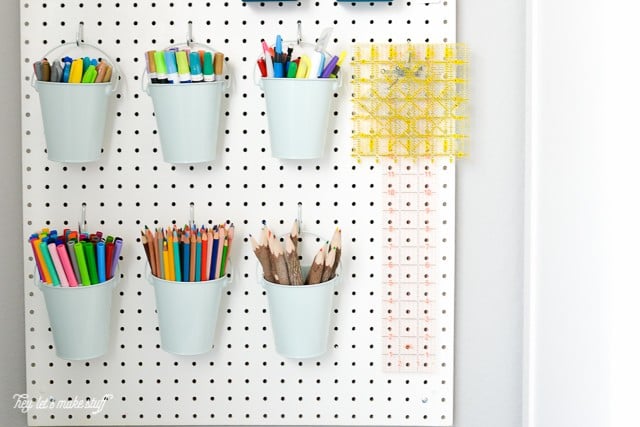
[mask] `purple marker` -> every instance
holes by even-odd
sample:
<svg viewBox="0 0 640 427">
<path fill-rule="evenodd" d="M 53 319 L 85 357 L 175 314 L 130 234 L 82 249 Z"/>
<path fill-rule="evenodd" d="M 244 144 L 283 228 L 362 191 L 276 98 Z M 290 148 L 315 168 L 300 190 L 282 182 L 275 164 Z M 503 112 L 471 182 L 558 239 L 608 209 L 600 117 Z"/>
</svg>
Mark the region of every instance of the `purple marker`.
<svg viewBox="0 0 640 427">
<path fill-rule="evenodd" d="M 325 67 L 320 76 L 322 78 L 329 78 L 334 69 L 339 59 L 339 57 L 338 56 L 334 56 L 330 61 L 326 67 Z"/>
<path fill-rule="evenodd" d="M 112 275 L 115 275 L 116 269 L 118 264 L 120 253 L 122 248 L 123 242 L 121 238 L 116 238 L 114 243 L 115 247 L 113 259 L 111 269 L 110 271 Z"/>
</svg>

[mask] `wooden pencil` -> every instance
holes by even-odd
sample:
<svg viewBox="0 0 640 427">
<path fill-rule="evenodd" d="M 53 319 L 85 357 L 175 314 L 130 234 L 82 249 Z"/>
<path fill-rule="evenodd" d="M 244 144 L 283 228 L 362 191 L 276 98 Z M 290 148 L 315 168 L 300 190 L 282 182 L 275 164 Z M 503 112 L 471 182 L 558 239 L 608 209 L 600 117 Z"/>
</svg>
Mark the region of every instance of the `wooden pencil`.
<svg viewBox="0 0 640 427">
<path fill-rule="evenodd" d="M 330 243 L 332 250 L 335 251 L 335 259 L 331 270 L 330 279 L 333 279 L 335 276 L 336 270 L 340 262 L 341 252 L 341 229 L 337 228 L 335 229 L 334 234 Z"/>
<path fill-rule="evenodd" d="M 296 252 L 297 252 L 300 234 L 298 219 L 295 219 L 290 233 L 290 236 L 295 248 Z"/>
<path fill-rule="evenodd" d="M 272 270 L 271 263 L 268 246 L 259 244 L 256 239 L 250 234 L 250 241 L 254 252 L 257 258 L 261 265 L 264 279 L 269 282 L 276 283 L 276 280 L 273 274 Z"/>
<path fill-rule="evenodd" d="M 334 271 L 335 258 L 336 252 L 335 250 L 330 250 L 326 255 L 322 274 L 321 283 L 328 281 L 331 277 L 332 271 Z"/>
<path fill-rule="evenodd" d="M 304 283 L 300 264 L 297 251 L 293 239 L 289 234 L 285 238 L 285 254 L 284 258 L 286 263 L 289 281 L 291 285 L 303 285 Z"/>
<path fill-rule="evenodd" d="M 192 232 L 190 238 L 190 258 L 189 281 L 195 281 L 195 267 L 197 238 L 196 233 Z"/>
<path fill-rule="evenodd" d="M 308 285 L 319 284 L 321 280 L 324 267 L 325 257 L 324 247 L 321 247 L 315 256 L 306 279 L 304 283 Z"/>
<path fill-rule="evenodd" d="M 284 251 L 281 244 L 275 235 L 271 234 L 269 241 L 269 251 L 274 276 L 278 283 L 282 285 L 290 285 L 287 269 L 286 263 L 284 255 Z"/>
<path fill-rule="evenodd" d="M 144 233 L 145 232 L 141 230 L 141 241 L 143 245 L 149 266 L 153 273 L 151 258 L 149 247 L 149 244 L 146 237 Z"/>
</svg>

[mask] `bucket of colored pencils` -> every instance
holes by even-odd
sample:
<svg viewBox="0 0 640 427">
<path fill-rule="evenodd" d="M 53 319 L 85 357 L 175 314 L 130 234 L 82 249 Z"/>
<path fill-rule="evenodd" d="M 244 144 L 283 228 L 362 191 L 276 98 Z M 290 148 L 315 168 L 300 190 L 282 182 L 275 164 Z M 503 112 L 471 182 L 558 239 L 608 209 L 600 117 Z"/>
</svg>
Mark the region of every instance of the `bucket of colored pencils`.
<svg viewBox="0 0 640 427">
<path fill-rule="evenodd" d="M 58 237 L 53 231 L 38 235 L 32 235 L 29 241 L 32 247 L 36 264 L 34 279 L 35 284 L 43 294 L 53 337 L 57 357 L 68 360 L 85 360 L 100 357 L 107 353 L 109 343 L 111 311 L 113 292 L 119 282 L 118 261 L 123 240 L 109 237 L 108 247 L 103 237 L 93 234 L 89 236 L 73 232 Z"/>
<path fill-rule="evenodd" d="M 34 77 L 31 83 L 39 95 L 48 160 L 66 163 L 92 162 L 98 160 L 102 152 L 109 106 L 110 101 L 117 88 L 119 75 L 115 63 L 102 50 L 87 44 L 80 44 L 81 49 L 87 47 L 98 52 L 101 58 L 91 58 L 80 52 L 74 58 L 69 55 L 57 58 L 52 55 L 54 51 L 64 46 L 76 46 L 75 42 L 62 44 L 48 52 L 42 60 L 34 63 Z"/>
<path fill-rule="evenodd" d="M 158 229 L 152 233 L 148 228 L 143 232 L 142 241 L 148 261 L 146 268 L 146 277 L 154 289 L 162 350 L 179 355 L 196 355 L 208 352 L 213 348 L 219 310 L 223 291 L 231 282 L 232 267 L 228 256 L 233 237 L 233 226 L 221 225 L 211 228 Z"/>
<path fill-rule="evenodd" d="M 283 356 L 298 359 L 321 357 L 328 349 L 330 324 L 335 289 L 340 283 L 339 269 L 341 248 L 341 231 L 337 230 L 329 243 L 313 234 L 293 232 L 279 239 L 264 227 L 260 242 L 251 237 L 253 247 L 262 270 L 259 274 L 259 281 L 266 292 L 276 351 Z"/>
</svg>

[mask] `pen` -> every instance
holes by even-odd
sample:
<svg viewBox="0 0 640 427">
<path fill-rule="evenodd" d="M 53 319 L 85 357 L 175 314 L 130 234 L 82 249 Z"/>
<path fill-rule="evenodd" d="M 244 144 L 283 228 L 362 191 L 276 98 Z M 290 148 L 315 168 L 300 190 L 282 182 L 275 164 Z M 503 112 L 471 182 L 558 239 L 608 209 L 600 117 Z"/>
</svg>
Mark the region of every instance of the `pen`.
<svg viewBox="0 0 640 427">
<path fill-rule="evenodd" d="M 220 80 L 223 73 L 224 55 L 224 54 L 220 52 L 216 52 L 214 56 L 214 70 L 216 78 L 216 80 Z"/>
<path fill-rule="evenodd" d="M 180 83 L 187 83 L 191 82 L 191 78 L 188 61 L 186 52 L 181 50 L 181 51 L 176 52 L 176 57 L 178 69 Z"/>
<path fill-rule="evenodd" d="M 69 83 L 81 83 L 83 67 L 83 60 L 79 58 L 79 59 L 74 60 L 71 64 L 71 66 L 69 74 Z"/>
<path fill-rule="evenodd" d="M 76 252 L 75 254 L 74 246 L 76 242 L 75 240 L 67 240 L 66 245 L 69 256 L 76 280 L 81 285 L 81 278 Z"/>
<path fill-rule="evenodd" d="M 274 76 L 274 72 L 273 61 L 271 56 L 269 53 L 269 49 L 267 44 L 265 40 L 263 38 L 262 41 L 262 46 L 264 54 L 264 58 L 266 63 L 267 75 L 267 77 L 272 77 Z"/>
<path fill-rule="evenodd" d="M 339 58 L 338 56 L 334 56 L 329 62 L 322 72 L 322 73 L 320 77 L 325 78 L 331 77 L 330 76 L 337 65 Z"/>
<path fill-rule="evenodd" d="M 42 239 L 39 244 L 40 250 L 41 252 L 51 279 L 51 283 L 55 286 L 59 286 L 60 282 L 56 272 L 55 267 L 52 260 L 48 249 L 47 242 Z"/>
<path fill-rule="evenodd" d="M 154 56 L 157 78 L 157 82 L 163 84 L 169 82 L 167 76 L 167 71 L 165 59 L 163 51 L 155 51 Z"/>
<path fill-rule="evenodd" d="M 151 83 L 158 83 L 158 82 L 155 63 L 155 52 L 154 50 L 150 50 L 145 53 L 145 58 L 147 66 L 147 72 L 149 76 Z"/>
<path fill-rule="evenodd" d="M 347 51 L 342 51 L 339 56 L 339 58 L 334 69 L 333 70 L 330 76 L 331 77 L 336 78 L 340 70 L 340 68 L 346 56 Z"/>
<path fill-rule="evenodd" d="M 58 277 L 60 282 L 60 285 L 64 287 L 68 287 L 68 282 L 61 262 L 58 255 L 56 243 L 52 242 L 47 245 L 48 250 Z"/>
<path fill-rule="evenodd" d="M 57 248 L 56 248 L 68 282 L 70 287 L 77 287 L 78 283 L 70 261 L 68 251 L 67 253 L 66 245 L 64 243 L 57 245 Z"/>
<path fill-rule="evenodd" d="M 83 286 L 87 286 L 91 285 L 91 281 L 89 275 L 85 258 L 85 255 L 82 242 L 78 242 L 74 244 L 74 251 L 76 255 L 77 260 L 80 273 L 81 282 Z"/>
<path fill-rule="evenodd" d="M 115 247 L 114 252 L 112 264 L 111 268 L 112 276 L 115 275 L 119 261 L 120 256 L 123 244 L 123 240 L 121 238 L 117 237 L 114 242 Z"/>
<path fill-rule="evenodd" d="M 82 242 L 82 246 L 89 274 L 90 282 L 91 285 L 99 283 L 96 261 L 96 253 L 95 249 L 94 244 L 88 241 L 84 241 L 86 242 Z"/>
<path fill-rule="evenodd" d="M 211 52 L 204 52 L 203 59 L 203 73 L 205 82 L 210 82 L 215 81 L 216 78 L 214 72 L 213 56 Z"/>
<path fill-rule="evenodd" d="M 261 77 L 267 77 L 267 75 L 266 62 L 264 58 L 261 58 L 257 60 L 257 64 L 260 71 Z"/>
<path fill-rule="evenodd" d="M 203 82 L 203 76 L 198 52 L 191 52 L 189 59 L 190 59 L 189 64 L 190 68 L 191 80 L 194 83 Z"/>
<path fill-rule="evenodd" d="M 164 52 L 165 58 L 165 62 L 167 70 L 167 77 L 169 83 L 178 84 L 179 82 L 179 78 L 177 66 L 176 57 L 175 51 L 170 50 Z"/>
<path fill-rule="evenodd" d="M 96 244 L 96 250 L 98 277 L 98 283 L 106 281 L 107 274 L 106 273 L 106 262 L 105 243 L 101 241 Z"/>
</svg>

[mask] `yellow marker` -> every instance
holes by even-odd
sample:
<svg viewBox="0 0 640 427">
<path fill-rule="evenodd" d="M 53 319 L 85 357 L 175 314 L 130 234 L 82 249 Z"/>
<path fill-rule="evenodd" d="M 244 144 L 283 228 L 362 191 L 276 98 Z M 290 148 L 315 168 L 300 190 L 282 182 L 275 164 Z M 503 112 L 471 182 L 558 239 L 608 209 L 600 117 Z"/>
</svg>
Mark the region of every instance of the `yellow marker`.
<svg viewBox="0 0 640 427">
<path fill-rule="evenodd" d="M 80 83 L 82 79 L 83 71 L 83 61 L 80 57 L 72 62 L 68 82 L 71 83 Z"/>
<path fill-rule="evenodd" d="M 309 69 L 311 64 L 311 62 L 310 58 L 306 55 L 302 55 L 300 59 L 300 62 L 298 66 L 298 70 L 296 74 L 296 78 L 307 78 L 309 73 Z"/>
</svg>

